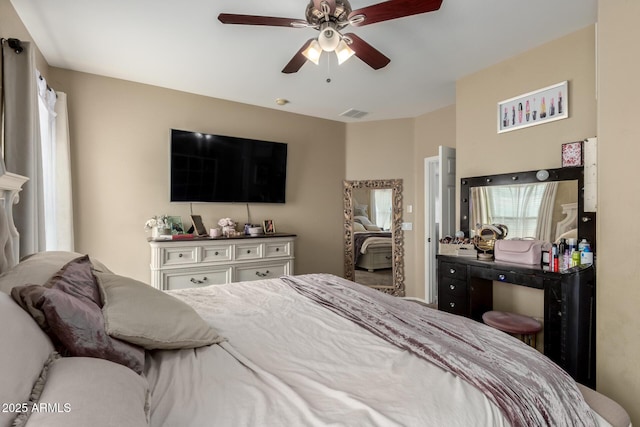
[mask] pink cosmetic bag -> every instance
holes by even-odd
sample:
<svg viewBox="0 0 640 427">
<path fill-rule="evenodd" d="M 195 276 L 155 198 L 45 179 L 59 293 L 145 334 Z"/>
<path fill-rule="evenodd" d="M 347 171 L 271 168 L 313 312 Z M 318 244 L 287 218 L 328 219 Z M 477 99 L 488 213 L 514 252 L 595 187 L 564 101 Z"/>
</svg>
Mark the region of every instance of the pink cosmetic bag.
<svg viewBox="0 0 640 427">
<path fill-rule="evenodd" d="M 500 261 L 520 264 L 535 265 L 540 265 L 542 261 L 542 252 L 550 250 L 551 243 L 540 240 L 526 240 L 511 239 L 509 240 L 499 240 L 495 241 L 494 250 L 494 257 L 496 261 Z"/>
</svg>

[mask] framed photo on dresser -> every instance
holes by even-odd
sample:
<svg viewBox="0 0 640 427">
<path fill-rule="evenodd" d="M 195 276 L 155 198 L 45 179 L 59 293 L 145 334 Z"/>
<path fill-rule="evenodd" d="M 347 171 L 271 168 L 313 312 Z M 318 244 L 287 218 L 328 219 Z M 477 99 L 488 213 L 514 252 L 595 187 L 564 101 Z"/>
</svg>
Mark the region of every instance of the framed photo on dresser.
<svg viewBox="0 0 640 427">
<path fill-rule="evenodd" d="M 263 221 L 263 229 L 265 234 L 275 234 L 275 225 L 273 221 L 274 220 L 267 220 Z"/>
<path fill-rule="evenodd" d="M 191 215 L 191 218 L 194 230 L 196 235 L 203 236 L 208 235 L 207 231 L 203 223 L 202 219 L 200 215 Z"/>
</svg>

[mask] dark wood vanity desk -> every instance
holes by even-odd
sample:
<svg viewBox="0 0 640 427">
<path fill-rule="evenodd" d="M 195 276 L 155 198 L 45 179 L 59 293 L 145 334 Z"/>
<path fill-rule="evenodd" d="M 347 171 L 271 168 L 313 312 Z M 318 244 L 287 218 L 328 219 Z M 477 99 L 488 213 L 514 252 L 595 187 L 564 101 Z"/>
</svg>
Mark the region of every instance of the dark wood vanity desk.
<svg viewBox="0 0 640 427">
<path fill-rule="evenodd" d="M 443 255 L 438 255 L 438 309 L 482 322 L 482 314 L 493 309 L 493 282 L 498 281 L 516 285 L 542 289 L 544 293 L 544 354 L 564 369 L 577 381 L 595 389 L 595 269 L 592 265 L 575 267 L 563 272 L 549 272 L 535 267 L 489 261 L 481 261 L 473 258 Z"/>
</svg>

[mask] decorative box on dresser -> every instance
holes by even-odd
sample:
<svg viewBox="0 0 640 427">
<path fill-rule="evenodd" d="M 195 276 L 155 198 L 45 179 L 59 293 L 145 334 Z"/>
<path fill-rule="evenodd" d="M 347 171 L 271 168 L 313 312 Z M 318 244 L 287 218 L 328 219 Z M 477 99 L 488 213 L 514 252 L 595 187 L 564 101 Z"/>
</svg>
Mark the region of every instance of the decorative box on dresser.
<svg viewBox="0 0 640 427">
<path fill-rule="evenodd" d="M 290 234 L 277 234 L 257 237 L 246 236 L 229 238 L 199 238 L 180 240 L 153 240 L 149 242 L 151 249 L 151 285 L 158 289 L 167 290 L 272 278 L 294 274 L 294 243 L 296 235 Z"/>
</svg>

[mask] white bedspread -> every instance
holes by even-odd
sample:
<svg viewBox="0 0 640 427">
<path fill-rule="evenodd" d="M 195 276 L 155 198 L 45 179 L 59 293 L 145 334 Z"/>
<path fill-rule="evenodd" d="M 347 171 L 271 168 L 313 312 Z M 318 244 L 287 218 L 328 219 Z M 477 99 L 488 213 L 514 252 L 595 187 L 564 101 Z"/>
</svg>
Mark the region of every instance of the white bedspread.
<svg viewBox="0 0 640 427">
<path fill-rule="evenodd" d="M 360 252 L 364 254 L 367 253 L 367 249 L 371 247 L 371 248 L 376 247 L 387 247 L 392 248 L 392 239 L 388 237 L 368 237 L 362 245 Z"/>
<path fill-rule="evenodd" d="M 151 388 L 151 425 L 155 427 L 194 426 L 496 426 L 507 425 L 498 409 L 477 389 L 421 359 L 391 345 L 348 320 L 336 315 L 295 292 L 292 288 L 278 279 L 170 291 L 173 295 L 189 303 L 229 341 L 220 344 L 193 350 L 153 352 L 148 356 L 146 372 Z M 600 425 L 608 425 L 600 418 Z"/>
</svg>

